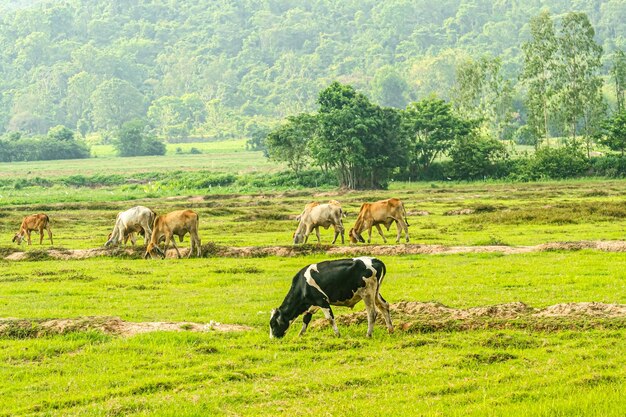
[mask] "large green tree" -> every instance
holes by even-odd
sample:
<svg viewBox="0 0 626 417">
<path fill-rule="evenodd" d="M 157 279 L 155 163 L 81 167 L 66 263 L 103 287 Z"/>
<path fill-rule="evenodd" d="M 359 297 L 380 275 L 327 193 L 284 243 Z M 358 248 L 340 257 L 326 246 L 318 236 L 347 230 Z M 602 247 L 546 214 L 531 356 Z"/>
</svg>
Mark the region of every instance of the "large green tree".
<svg viewBox="0 0 626 417">
<path fill-rule="evenodd" d="M 558 46 L 558 52 L 556 72 L 558 79 L 558 88 L 555 99 L 558 103 L 567 130 L 574 142 L 578 132 L 577 128 L 585 112 L 591 113 L 590 106 L 597 107 L 599 91 L 602 85 L 602 80 L 598 74 L 601 63 L 602 47 L 595 42 L 595 32 L 586 14 L 579 12 L 571 12 L 564 16 L 557 34 Z"/>
<path fill-rule="evenodd" d="M 318 115 L 318 132 L 311 145 L 313 157 L 318 165 L 336 172 L 341 186 L 349 189 L 380 188 L 386 187 L 392 170 L 404 164 L 405 147 L 400 130 L 400 120 L 398 111 L 373 105 L 367 97 L 357 91 L 351 86 L 334 82 L 321 92 L 319 98 L 320 109 Z"/>
<path fill-rule="evenodd" d="M 626 55 L 623 50 L 618 50 L 614 53 L 610 73 L 613 79 L 616 103 L 616 110 L 618 113 L 625 109 L 625 104 L 626 77 Z"/>
<path fill-rule="evenodd" d="M 550 113 L 553 103 L 552 98 L 555 92 L 555 88 L 553 75 L 555 63 L 555 56 L 558 47 L 552 18 L 548 11 L 543 11 L 542 13 L 532 18 L 529 23 L 531 39 L 522 45 L 524 62 L 523 71 L 520 77 L 526 89 L 525 101 L 528 117 L 528 128 L 535 138 L 536 148 L 542 140 L 549 142 L 549 129 Z"/>
<path fill-rule="evenodd" d="M 612 150 L 620 152 L 621 157 L 624 158 L 626 147 L 626 110 L 622 110 L 621 112 L 617 112 L 611 117 L 605 120 L 602 125 L 603 129 L 603 135 L 601 142 Z"/>
<path fill-rule="evenodd" d="M 303 113 L 298 115 L 288 117 L 286 122 L 270 132 L 265 139 L 265 144 L 269 158 L 276 161 L 286 162 L 289 167 L 297 176 L 311 161 L 311 157 L 309 148 L 309 144 L 314 136 L 317 129 L 317 117 L 314 115 Z"/>
<path fill-rule="evenodd" d="M 513 92 L 510 80 L 506 79 L 502 71 L 502 60 L 498 57 L 482 56 L 476 60 L 469 58 L 458 65 L 457 70 L 457 77 L 453 102 L 460 114 L 468 118 L 481 121 L 482 127 L 485 132 L 497 138 L 502 139 L 505 131 L 512 121 L 512 96 Z"/>
<path fill-rule="evenodd" d="M 439 157 L 446 154 L 457 140 L 468 135 L 474 127 L 476 123 L 463 119 L 454 114 L 451 104 L 435 97 L 431 97 L 410 104 L 401 112 L 402 130 L 408 141 L 409 172 L 413 178 L 427 172 L 435 160 Z"/>
</svg>

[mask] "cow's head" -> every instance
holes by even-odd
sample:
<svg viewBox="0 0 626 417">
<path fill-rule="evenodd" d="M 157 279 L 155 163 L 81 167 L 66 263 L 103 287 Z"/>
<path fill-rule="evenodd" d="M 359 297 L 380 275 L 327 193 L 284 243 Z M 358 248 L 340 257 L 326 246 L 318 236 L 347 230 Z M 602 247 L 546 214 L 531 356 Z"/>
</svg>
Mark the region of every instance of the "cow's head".
<svg viewBox="0 0 626 417">
<path fill-rule="evenodd" d="M 365 243 L 365 241 L 361 235 L 357 233 L 355 229 L 353 228 L 351 228 L 349 232 L 349 234 L 350 242 L 354 244 L 359 243 L 357 242 Z"/>
<path fill-rule="evenodd" d="M 159 255 L 160 255 L 162 259 L 165 258 L 165 254 L 161 248 L 154 244 L 155 243 L 150 242 L 147 247 L 144 255 L 144 259 L 146 259 L 149 257 L 155 258 L 154 254 L 155 252 Z"/>
<path fill-rule="evenodd" d="M 298 231 L 296 231 L 293 236 L 293 243 L 295 244 L 299 244 L 304 243 L 305 238 L 304 234 Z"/>
<path fill-rule="evenodd" d="M 105 243 L 105 247 L 111 246 L 109 245 L 116 243 L 113 240 L 113 234 L 111 233 L 109 233 L 107 237 L 107 242 Z"/>
<path fill-rule="evenodd" d="M 284 319 L 279 309 L 275 309 L 271 311 L 270 324 L 270 338 L 282 338 L 285 334 L 288 328 L 289 328 L 290 322 L 285 320 Z"/>
<path fill-rule="evenodd" d="M 20 246 L 24 238 L 20 233 L 16 233 L 13 238 L 12 241 L 12 242 L 16 242 Z"/>
</svg>

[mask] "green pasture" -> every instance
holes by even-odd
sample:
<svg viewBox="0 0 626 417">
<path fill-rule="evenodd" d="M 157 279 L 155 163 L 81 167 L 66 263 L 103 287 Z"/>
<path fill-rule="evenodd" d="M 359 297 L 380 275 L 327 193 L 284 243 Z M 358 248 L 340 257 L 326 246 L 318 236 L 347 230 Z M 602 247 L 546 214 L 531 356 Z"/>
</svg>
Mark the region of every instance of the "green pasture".
<svg viewBox="0 0 626 417">
<path fill-rule="evenodd" d="M 126 175 L 141 172 L 158 172 L 180 170 L 210 170 L 220 172 L 239 172 L 243 173 L 256 171 L 269 172 L 284 169 L 283 165 L 268 161 L 261 152 L 245 151 L 245 140 L 232 140 L 226 141 L 177 144 L 168 144 L 166 156 L 150 156 L 119 158 L 115 156 L 111 145 L 93 145 L 92 150 L 93 158 L 86 159 L 0 163 L 0 179 L 15 177 L 25 178 L 32 177 L 52 178 L 73 175 L 115 174 Z M 201 150 L 201 154 L 189 154 L 191 147 Z M 176 148 L 181 148 L 182 154 L 176 154 Z"/>
<path fill-rule="evenodd" d="M 92 416 L 122 415 L 127 416 L 155 415 L 178 416 L 223 415 L 592 415 L 623 415 L 626 371 L 623 365 L 626 333 L 623 327 L 595 328 L 591 321 L 585 330 L 540 331 L 527 329 L 421 332 L 387 334 L 380 323 L 372 340 L 365 339 L 366 325 L 341 326 L 342 338 L 335 338 L 329 328 L 312 328 L 305 337 L 298 338 L 299 320 L 282 340 L 268 339 L 268 319 L 271 308 L 278 306 L 287 291 L 292 276 L 301 266 L 317 261 L 318 257 L 274 258 L 255 259 L 203 259 L 152 261 L 103 258 L 75 261 L 3 262 L 0 283 L 0 317 L 39 318 L 69 318 L 87 316 L 118 316 L 127 321 L 211 321 L 244 324 L 254 329 L 247 333 L 153 333 L 124 338 L 90 332 L 40 338 L 0 337 L 1 415 Z M 595 300 L 608 303 L 626 303 L 626 258 L 621 254 L 585 251 L 538 253 L 523 255 L 460 255 L 383 257 L 389 271 L 381 291 L 392 304 L 404 300 L 436 301 L 457 308 L 521 301 L 537 308 L 557 303 Z M 336 315 L 349 313 L 348 309 L 336 307 Z"/>
<path fill-rule="evenodd" d="M 0 232 L 3 237 L 0 247 L 16 248 L 10 241 L 24 215 L 44 211 L 51 217 L 56 246 L 68 249 L 84 249 L 102 246 L 112 228 L 117 213 L 136 205 L 145 205 L 160 213 L 186 208 L 196 210 L 200 216 L 200 235 L 203 242 L 232 246 L 289 245 L 297 225 L 294 219 L 306 203 L 313 201 L 339 200 L 348 216 L 344 220 L 346 234 L 353 225 L 361 203 L 395 196 L 403 200 L 408 214 L 411 242 L 420 244 L 469 245 L 533 245 L 557 241 L 606 240 L 623 240 L 626 236 L 626 181 L 588 181 L 577 181 L 516 184 L 507 183 L 459 184 L 400 183 L 385 191 L 340 192 L 333 190 L 262 190 L 245 194 L 229 194 L 222 190 L 154 190 L 150 184 L 109 187 L 54 187 L 40 191 L 50 202 L 28 203 L 36 187 L 12 190 L 9 204 L 0 205 Z M 333 231 L 321 229 L 322 243 L 331 243 Z M 463 215 L 446 215 L 452 211 L 470 208 L 474 213 Z M 391 244 L 395 241 L 396 229 L 392 226 L 391 230 L 385 233 Z M 375 229 L 372 234 L 372 243 L 381 244 L 382 240 Z M 29 249 L 39 249 L 37 235 L 37 244 Z M 308 243 L 316 243 L 313 235 Z"/>
<path fill-rule="evenodd" d="M 534 183 L 393 183 L 387 191 L 343 191 L 326 188 L 303 189 L 259 183 L 248 188 L 164 186 L 148 181 L 136 181 L 138 173 L 254 173 L 258 176 L 283 169 L 235 142 L 173 145 L 166 157 L 114 158 L 106 148 L 93 148 L 98 157 L 87 160 L 0 164 L 0 199 L 0 253 L 5 256 L 16 250 L 33 251 L 31 260 L 15 262 L 0 260 L 0 318 L 38 319 L 116 316 L 128 321 L 168 321 L 217 322 L 250 326 L 252 331 L 241 333 L 151 333 L 122 338 L 88 330 L 38 338 L 27 332 L 0 331 L 0 416 L 274 416 L 278 415 L 379 416 L 498 416 L 625 416 L 626 369 L 622 361 L 626 345 L 625 321 L 570 317 L 551 327 L 513 319 L 509 326 L 461 331 L 452 327 L 417 326 L 406 332 L 396 316 L 397 332 L 389 336 L 379 323 L 371 340 L 365 339 L 366 325 L 339 326 L 343 337 L 335 338 L 330 328 L 315 326 L 302 338 L 296 337 L 301 323 L 297 320 L 283 341 L 268 339 L 269 312 L 281 303 L 294 274 L 302 267 L 328 256 L 143 260 L 113 255 L 82 260 L 52 260 L 46 257 L 35 233 L 31 248 L 10 243 L 24 215 L 44 211 L 51 217 L 56 249 L 88 249 L 102 246 L 118 212 L 141 203 L 161 213 L 188 207 L 199 213 L 201 242 L 230 246 L 290 246 L 296 217 L 308 201 L 339 200 L 348 216 L 343 222 L 349 231 L 363 202 L 392 197 L 401 198 L 407 210 L 412 243 L 454 245 L 535 245 L 554 241 L 624 240 L 626 233 L 626 181 L 589 180 Z M 387 301 L 434 301 L 457 309 L 521 301 L 536 308 L 567 302 L 626 303 L 626 255 L 585 250 L 505 255 L 494 253 L 380 257 L 389 269 L 381 290 Z M 68 186 L 62 180 L 73 175 L 120 174 L 129 179 L 125 184 L 106 186 Z M 12 185 L 11 179 L 41 176 L 58 179 L 51 187 Z M 321 230 L 323 243 L 331 243 L 332 231 Z M 391 245 L 395 239 L 395 227 L 386 233 Z M 371 243 L 383 243 L 375 230 Z M 447 215 L 468 208 L 472 214 Z M 196 146 L 203 154 L 184 153 Z M 337 316 L 351 311 L 336 307 Z"/>
</svg>

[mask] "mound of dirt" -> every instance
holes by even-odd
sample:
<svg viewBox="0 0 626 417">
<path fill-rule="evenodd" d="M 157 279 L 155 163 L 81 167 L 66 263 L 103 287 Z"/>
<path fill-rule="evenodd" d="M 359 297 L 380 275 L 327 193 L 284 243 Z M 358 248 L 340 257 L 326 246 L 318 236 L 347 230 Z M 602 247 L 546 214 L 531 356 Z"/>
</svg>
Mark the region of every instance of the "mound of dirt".
<svg viewBox="0 0 626 417">
<path fill-rule="evenodd" d="M 225 332 L 236 332 L 252 330 L 248 326 L 218 323 L 212 321 L 206 324 L 189 322 L 126 322 L 117 317 L 80 317 L 82 318 L 68 319 L 32 320 L 22 319 L 0 319 L 0 337 L 15 338 L 30 338 L 84 331 L 99 331 L 106 334 L 125 336 L 132 336 L 136 334 L 160 331 L 181 331 L 204 332 L 212 331 Z"/>
<path fill-rule="evenodd" d="M 591 302 L 558 304 L 541 309 L 535 309 L 521 302 L 517 302 L 464 309 L 454 309 L 439 303 L 431 302 L 426 303 L 405 301 L 390 305 L 391 315 L 397 329 L 404 331 L 456 331 L 489 328 L 526 328 L 543 330 L 574 329 L 605 326 L 626 327 L 626 305 Z M 365 311 L 337 316 L 336 320 L 339 325 L 348 326 L 367 323 L 367 315 Z M 314 327 L 325 327 L 329 325 L 327 319 L 317 319 L 310 325 Z M 377 320 L 382 326 L 383 320 L 379 313 Z"/>
<path fill-rule="evenodd" d="M 576 251 L 586 249 L 598 250 L 608 252 L 626 252 L 626 241 L 580 241 L 576 242 L 554 242 L 531 246 L 506 246 L 502 245 L 470 246 L 423 245 L 417 244 L 355 245 L 336 246 L 311 244 L 307 245 L 261 246 L 222 246 L 211 243 L 202 246 L 203 257 L 220 257 L 247 258 L 272 256 L 287 257 L 315 254 L 342 255 L 347 257 L 368 255 L 373 256 L 382 256 L 430 254 L 487 253 L 520 254 L 532 252 L 567 251 Z M 100 248 L 77 250 L 53 249 L 22 252 L 13 252 L 5 256 L 4 259 L 14 261 L 52 259 L 82 259 L 100 256 L 122 256 L 132 258 L 142 258 L 145 248 L 141 246 L 136 247 Z M 166 258 L 176 258 L 178 253 L 171 247 L 166 254 Z M 182 257 L 186 257 L 190 247 L 178 247 Z"/>
<path fill-rule="evenodd" d="M 472 214 L 476 211 L 475 210 L 468 208 L 463 208 L 465 209 L 461 209 L 451 210 L 446 212 L 443 214 L 447 216 L 462 215 L 467 215 Z"/>
</svg>

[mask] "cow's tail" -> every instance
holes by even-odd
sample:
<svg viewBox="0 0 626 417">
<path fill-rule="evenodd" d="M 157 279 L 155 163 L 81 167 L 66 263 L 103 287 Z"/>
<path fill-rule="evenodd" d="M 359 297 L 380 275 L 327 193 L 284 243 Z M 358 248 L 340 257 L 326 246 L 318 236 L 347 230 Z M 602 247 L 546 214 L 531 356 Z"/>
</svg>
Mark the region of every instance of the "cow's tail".
<svg viewBox="0 0 626 417">
<path fill-rule="evenodd" d="M 407 214 L 403 203 L 401 203 L 402 208 L 402 212 L 406 226 L 409 227 L 410 225 L 408 221 Z"/>
<path fill-rule="evenodd" d="M 382 296 L 380 296 L 380 287 L 384 278 L 386 274 L 386 267 L 384 263 L 378 259 L 375 258 L 376 262 L 377 260 L 380 266 L 380 270 L 377 269 L 379 268 L 375 268 L 377 272 L 377 285 L 376 294 L 382 298 Z"/>
</svg>

